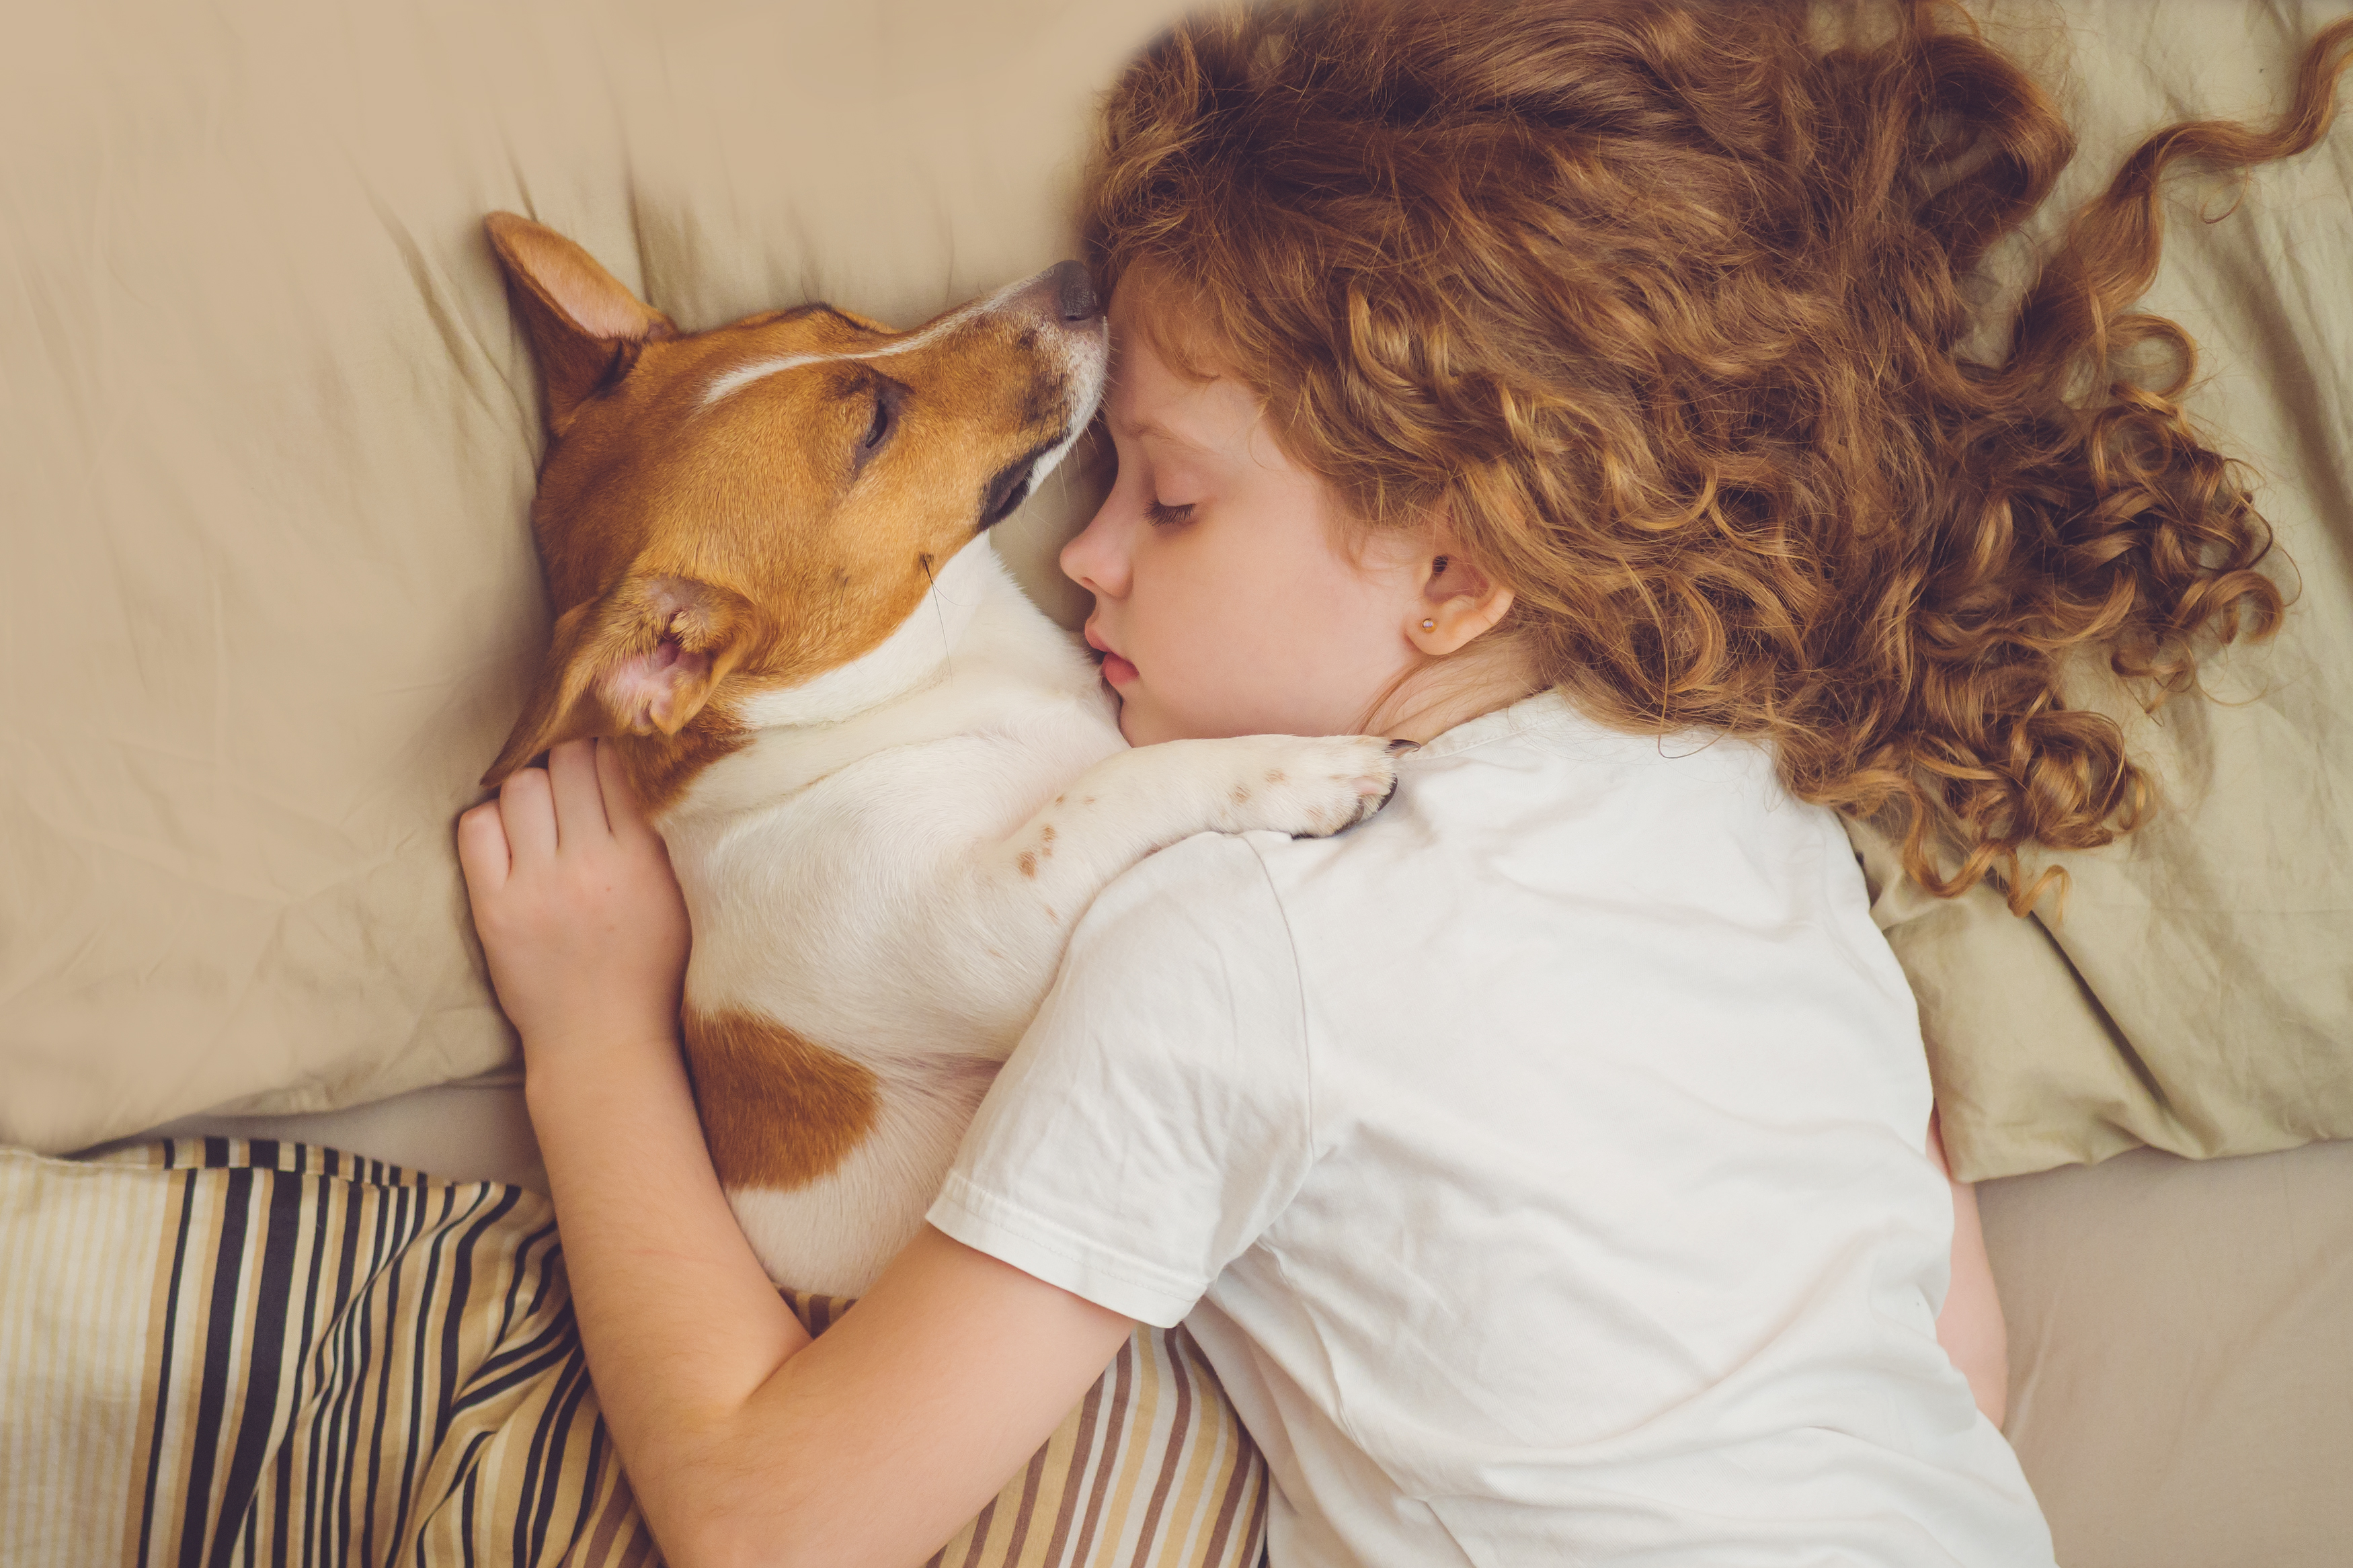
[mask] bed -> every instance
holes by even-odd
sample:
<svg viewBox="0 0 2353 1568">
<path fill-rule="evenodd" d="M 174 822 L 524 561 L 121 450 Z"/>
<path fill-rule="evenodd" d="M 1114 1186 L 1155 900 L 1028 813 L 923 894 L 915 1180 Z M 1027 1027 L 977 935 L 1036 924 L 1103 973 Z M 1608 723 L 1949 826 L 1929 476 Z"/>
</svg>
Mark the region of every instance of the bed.
<svg viewBox="0 0 2353 1568">
<path fill-rule="evenodd" d="M 529 1277 L 545 1206 L 512 1052 L 467 925 L 449 828 L 511 722 L 548 629 L 524 519 L 540 440 L 533 370 L 478 225 L 502 207 L 558 226 L 688 327 L 813 297 L 905 322 L 1071 253 L 1062 216 L 1094 92 L 1176 8 L 1158 0 L 477 5 L 404 0 L 348 11 L 261 0 L 205 9 L 129 0 L 33 13 L 1 67 L 0 626 L 9 675 L 0 708 L 0 1562 L 79 1563 L 174 1556 L 183 1538 L 123 1521 L 187 1517 L 125 1491 L 164 1444 L 154 1361 L 178 1271 L 94 1247 L 83 1215 L 282 1188 L 499 1211 L 480 1267 Z M 2250 465 L 2297 600 L 2283 636 L 2211 669 L 2216 700 L 2144 714 L 2087 670 L 2073 699 L 2116 712 L 2160 777 L 2165 816 L 2114 849 L 2068 857 L 2069 903 L 2018 921 L 1991 892 L 1932 901 L 1890 875 L 1886 845 L 1856 834 L 1881 921 L 1919 993 L 1949 1148 L 1981 1195 L 2013 1344 L 2009 1427 L 2071 1567 L 2337 1564 L 2353 1542 L 2353 123 L 2234 187 L 2192 174 L 2175 184 L 2166 265 L 2150 300 L 2202 345 L 2197 415 Z M 2190 113 L 2267 118 L 2300 43 L 2348 7 L 2297 0 L 1998 0 L 1979 12 L 2067 102 L 2084 145 L 2038 233 L 2102 181 L 2136 134 Z M 507 1405 L 518 1468 L 446 1471 L 449 1497 L 532 1470 L 533 1561 L 639 1562 L 624 1506 L 585 1461 L 599 1432 L 557 1353 Z M 1050 559 L 1089 498 L 1065 475 L 1002 532 L 1018 575 L 1066 622 L 1081 608 Z M 562 1346 L 561 1294 L 543 1294 L 465 1365 Z M 233 1434 L 205 1481 L 215 1534 L 238 1460 Z M 197 1360 L 188 1399 L 259 1395 Z M 422 1219 L 385 1258 L 434 1255 Z M 217 1287 L 226 1322 L 264 1277 Z M 2031 239 L 1997 258 L 1995 290 L 2028 260 Z"/>
</svg>

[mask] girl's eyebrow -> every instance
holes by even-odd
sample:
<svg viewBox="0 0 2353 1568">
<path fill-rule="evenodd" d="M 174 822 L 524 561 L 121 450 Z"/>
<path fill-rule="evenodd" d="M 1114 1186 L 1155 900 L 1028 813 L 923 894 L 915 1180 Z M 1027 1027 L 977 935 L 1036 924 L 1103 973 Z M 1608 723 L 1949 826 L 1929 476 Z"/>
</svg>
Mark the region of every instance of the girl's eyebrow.
<svg viewBox="0 0 2353 1568">
<path fill-rule="evenodd" d="M 1131 425 L 1113 419 L 1107 419 L 1118 432 L 1135 441 L 1155 439 L 1180 449 L 1207 456 L 1211 454 L 1211 447 L 1181 435 L 1156 422 L 1148 420 Z"/>
</svg>

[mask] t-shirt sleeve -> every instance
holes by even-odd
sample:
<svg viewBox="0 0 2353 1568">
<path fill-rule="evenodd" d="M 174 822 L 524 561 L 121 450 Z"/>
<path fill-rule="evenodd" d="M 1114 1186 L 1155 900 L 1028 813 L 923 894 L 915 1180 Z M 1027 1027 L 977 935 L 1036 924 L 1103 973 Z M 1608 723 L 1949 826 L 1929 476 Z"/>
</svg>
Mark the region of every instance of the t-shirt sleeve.
<svg viewBox="0 0 2353 1568">
<path fill-rule="evenodd" d="M 1298 975 L 1284 917 L 1256 852 L 1239 837 L 1203 834 L 1149 858 L 1105 889 L 1077 925 L 1050 994 L 979 1109 L 928 1220 L 949 1236 L 1109 1309 L 1163 1328 L 1178 1322 L 1224 1268 L 1260 1237 L 1301 1185 L 1311 1157 L 1309 1083 Z"/>
</svg>

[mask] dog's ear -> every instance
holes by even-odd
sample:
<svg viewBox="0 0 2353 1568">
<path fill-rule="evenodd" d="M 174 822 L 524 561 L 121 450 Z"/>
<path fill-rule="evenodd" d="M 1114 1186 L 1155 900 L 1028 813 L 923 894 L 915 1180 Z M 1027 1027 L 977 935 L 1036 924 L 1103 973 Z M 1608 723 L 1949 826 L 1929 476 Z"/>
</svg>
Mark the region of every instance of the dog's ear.
<svg viewBox="0 0 2353 1568">
<path fill-rule="evenodd" d="M 700 711 L 726 676 L 756 652 L 760 642 L 759 617 L 748 600 L 727 590 L 677 576 L 633 576 L 604 597 L 577 605 L 559 618 L 537 684 L 499 758 L 480 782 L 493 787 L 532 759 L 564 741 L 588 736 L 674 734 Z"/>
<path fill-rule="evenodd" d="M 485 229 L 508 279 L 510 297 L 530 339 L 542 376 L 546 423 L 550 431 L 560 436 L 581 403 L 632 366 L 644 342 L 678 335 L 668 317 L 641 302 L 577 244 L 549 228 L 510 213 L 498 212 L 485 218 Z"/>
</svg>

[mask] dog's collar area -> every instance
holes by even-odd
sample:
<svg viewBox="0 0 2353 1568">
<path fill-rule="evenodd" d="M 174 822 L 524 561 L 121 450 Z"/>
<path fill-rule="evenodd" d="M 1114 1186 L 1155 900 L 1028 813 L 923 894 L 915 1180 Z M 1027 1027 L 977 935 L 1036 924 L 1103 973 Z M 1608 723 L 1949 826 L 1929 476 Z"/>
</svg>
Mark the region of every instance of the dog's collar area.
<svg viewBox="0 0 2353 1568">
<path fill-rule="evenodd" d="M 842 721 L 934 682 L 949 670 L 953 650 L 987 592 L 988 575 L 1003 573 L 987 541 L 976 539 L 946 560 L 926 566 L 930 585 L 904 620 L 871 651 L 793 687 L 754 693 L 741 701 L 738 716 L 753 729 L 788 729 Z"/>
</svg>

